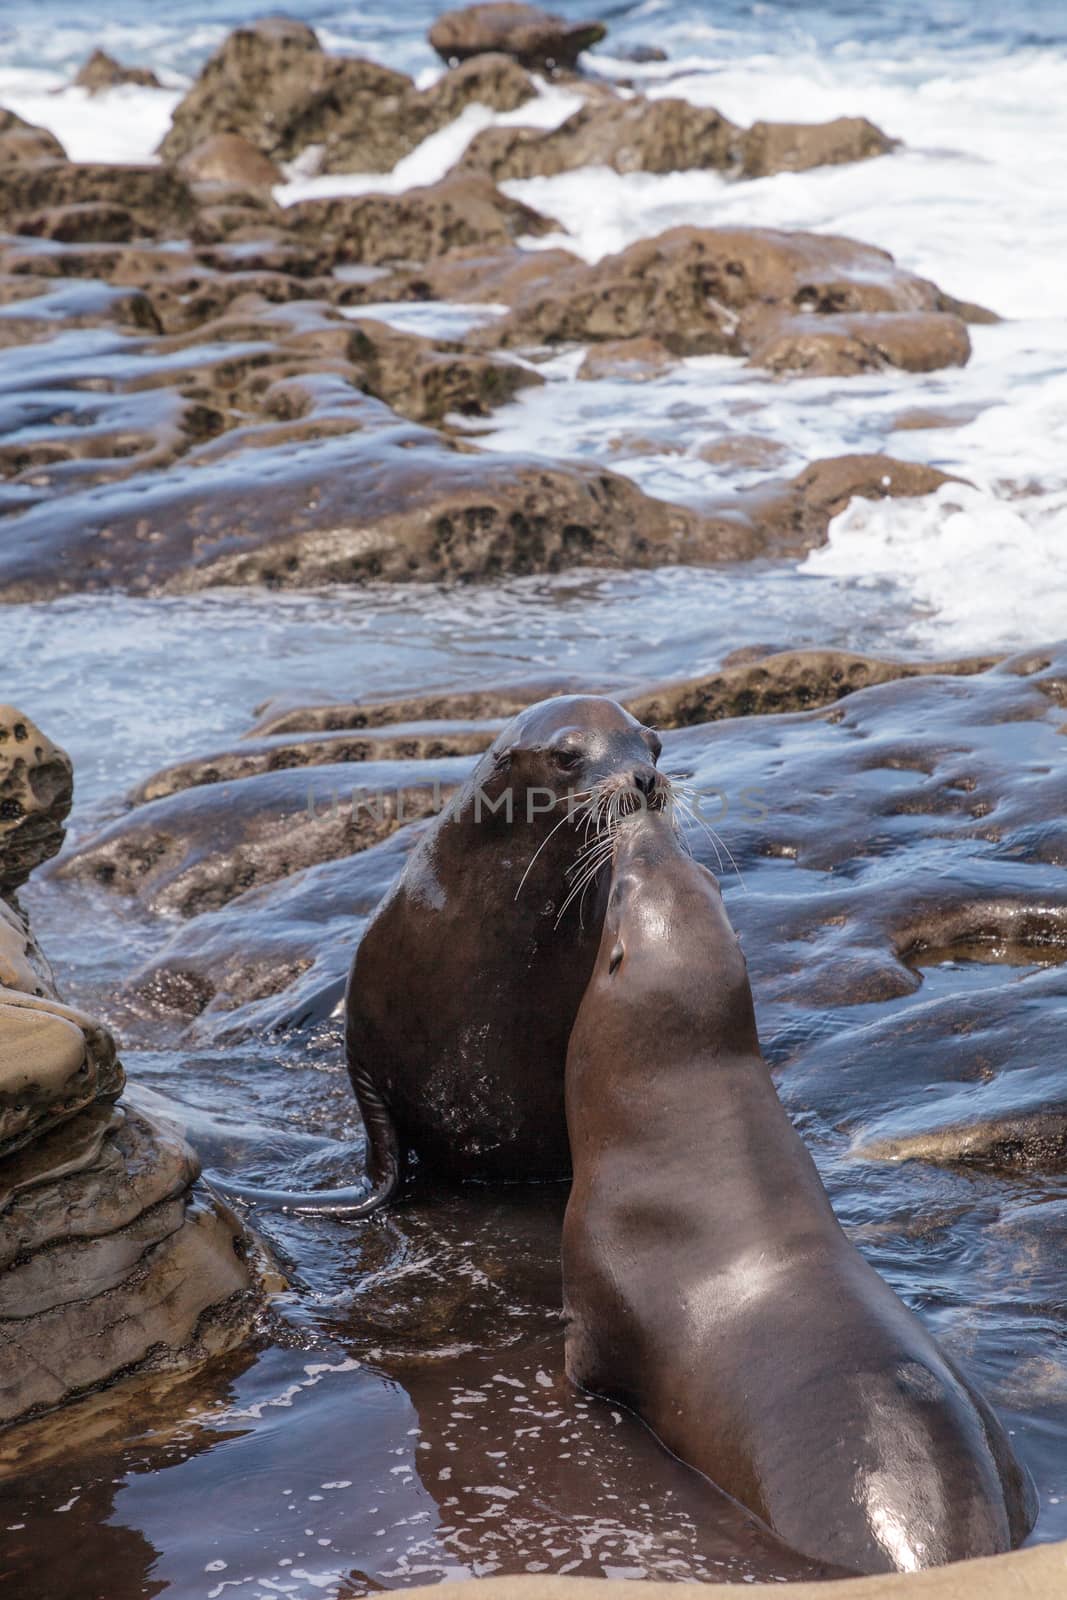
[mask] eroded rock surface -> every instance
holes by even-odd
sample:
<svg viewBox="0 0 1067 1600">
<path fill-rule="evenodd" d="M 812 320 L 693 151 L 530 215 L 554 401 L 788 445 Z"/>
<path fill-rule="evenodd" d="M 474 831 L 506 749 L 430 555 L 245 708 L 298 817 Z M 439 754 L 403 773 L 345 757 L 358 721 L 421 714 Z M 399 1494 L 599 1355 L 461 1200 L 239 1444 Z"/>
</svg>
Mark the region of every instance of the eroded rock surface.
<svg viewBox="0 0 1067 1600">
<path fill-rule="evenodd" d="M 524 126 L 501 126 L 483 130 L 470 143 L 459 164 L 463 169 L 483 172 L 496 182 L 557 174 L 587 166 L 606 166 L 620 173 L 641 171 L 661 174 L 692 169 L 719 170 L 731 176 L 750 178 L 862 160 L 888 153 L 897 143 L 864 118 L 841 118 L 826 124 L 803 125 L 759 122 L 744 130 L 711 108 L 699 107 L 681 99 L 598 99 L 589 101 L 558 127 L 549 131 Z"/>
<path fill-rule="evenodd" d="M 145 1117 L 116 1107 L 125 1080 L 110 1030 L 91 1017 L 64 1004 L 14 894 L 35 866 L 58 850 L 72 794 L 70 761 L 26 718 L 11 707 L 0 710 L 0 785 L 11 811 L 0 823 L 0 1353 L 0 1426 L 36 1415 L 134 1370 L 182 1369 L 244 1341 L 259 1310 L 258 1280 L 242 1225 L 197 1184 L 200 1167 L 186 1143 Z"/>
<path fill-rule="evenodd" d="M 428 35 L 430 44 L 447 63 L 458 63 L 487 52 L 502 52 L 513 56 L 525 66 L 538 69 L 575 68 L 579 54 L 602 40 L 608 30 L 596 21 L 574 23 L 517 0 L 489 0 L 489 3 L 477 4 L 447 12 L 437 18 Z"/>
<path fill-rule="evenodd" d="M 75 86 L 84 88 L 93 95 L 122 86 L 131 85 L 141 87 L 160 88 L 159 79 L 150 68 L 125 66 L 101 48 L 93 50 L 72 81 Z"/>
<path fill-rule="evenodd" d="M 318 147 L 323 171 L 387 171 L 426 137 L 456 118 L 466 105 L 477 101 L 501 111 L 514 109 L 535 92 L 528 76 L 511 58 L 480 59 L 421 92 L 406 75 L 362 58 L 332 56 L 323 50 L 313 28 L 291 19 L 273 16 L 234 30 L 210 59 L 177 110 L 159 151 L 166 162 L 180 162 L 207 138 L 237 134 L 274 161 L 290 160 L 310 146 Z"/>
</svg>

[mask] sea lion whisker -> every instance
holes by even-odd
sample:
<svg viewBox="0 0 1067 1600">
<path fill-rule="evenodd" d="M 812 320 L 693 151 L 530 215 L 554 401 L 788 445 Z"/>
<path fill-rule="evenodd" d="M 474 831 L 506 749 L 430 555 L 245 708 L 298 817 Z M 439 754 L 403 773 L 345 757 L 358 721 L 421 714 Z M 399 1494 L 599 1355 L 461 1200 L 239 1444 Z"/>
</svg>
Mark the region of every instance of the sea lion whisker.
<svg viewBox="0 0 1067 1600">
<path fill-rule="evenodd" d="M 719 851 L 719 845 L 737 876 L 742 889 L 748 890 L 742 873 L 731 851 L 723 838 L 696 810 L 686 791 L 679 787 L 676 793 L 677 804 L 684 814 L 695 824 L 703 829 L 715 850 L 719 871 L 722 872 L 722 858 Z"/>
<path fill-rule="evenodd" d="M 568 809 L 543 840 L 531 858 L 520 881 L 514 897 L 517 900 L 530 873 L 540 854 L 550 842 L 558 830 L 569 820 L 574 819 L 575 813 Z M 559 797 L 555 804 L 559 804 L 566 800 L 570 806 L 575 800 L 582 800 L 587 803 L 592 797 L 595 791 L 588 791 Z"/>
<path fill-rule="evenodd" d="M 615 842 L 612 833 L 597 838 L 568 870 L 568 876 L 573 875 L 573 881 L 557 915 L 556 922 L 558 926 L 570 904 L 580 894 L 579 911 L 580 924 L 585 925 L 581 920 L 585 894 L 601 869 L 611 859 Z"/>
</svg>

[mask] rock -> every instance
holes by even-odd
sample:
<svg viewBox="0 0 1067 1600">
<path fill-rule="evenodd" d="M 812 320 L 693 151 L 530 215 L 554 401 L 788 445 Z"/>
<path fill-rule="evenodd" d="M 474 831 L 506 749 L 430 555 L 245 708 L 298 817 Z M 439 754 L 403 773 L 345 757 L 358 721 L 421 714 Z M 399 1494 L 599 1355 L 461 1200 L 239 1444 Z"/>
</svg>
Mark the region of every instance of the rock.
<svg viewBox="0 0 1067 1600">
<path fill-rule="evenodd" d="M 675 355 L 718 353 L 745 355 L 767 346 L 776 314 L 803 318 L 803 328 L 818 331 L 829 317 L 831 330 L 841 331 L 840 317 L 864 314 L 861 330 L 868 343 L 879 337 L 883 314 L 944 312 L 948 298 L 932 283 L 900 269 L 886 252 L 840 237 L 750 228 L 700 230 L 681 226 L 592 265 L 578 263 L 533 280 L 512 299 L 512 311 L 474 338 L 500 344 L 612 341 L 640 337 L 653 327 L 660 342 Z M 888 320 L 881 361 L 913 351 L 931 336 L 929 326 Z M 937 325 L 941 355 L 954 358 L 961 352 L 958 324 L 949 316 Z"/>
<path fill-rule="evenodd" d="M 356 768 L 333 765 L 261 773 L 231 784 L 194 787 L 139 807 L 86 841 L 59 864 L 56 876 L 67 881 L 89 881 L 120 894 L 134 895 L 153 908 L 184 916 L 216 909 L 247 890 L 326 860 L 353 854 L 390 836 L 402 823 L 437 813 L 473 767 L 474 756 L 419 763 L 387 762 L 365 763 Z"/>
<path fill-rule="evenodd" d="M 193 213 L 193 198 L 187 185 L 176 175 L 158 166 L 45 161 L 20 166 L 0 167 L 0 201 L 11 232 L 31 232 L 53 237 L 64 237 L 41 220 L 48 213 L 64 213 L 70 217 L 109 217 L 106 227 L 100 222 L 67 225 L 65 237 L 78 241 L 106 238 L 120 241 L 142 234 L 162 233 L 168 237 L 187 228 Z M 91 207 L 107 208 L 102 212 L 92 211 Z"/>
<path fill-rule="evenodd" d="M 70 758 L 29 719 L 13 707 L 0 705 L 0 896 L 12 896 L 36 868 L 58 852 L 65 836 L 65 823 L 73 798 L 73 773 Z"/>
<path fill-rule="evenodd" d="M 449 63 L 456 63 L 486 52 L 499 52 L 512 56 L 525 66 L 537 70 L 575 67 L 578 55 L 601 41 L 608 30 L 598 22 L 572 24 L 564 19 L 542 11 L 537 7 L 508 0 L 492 0 L 486 4 L 478 4 L 442 14 L 434 23 L 428 35 L 430 44 L 442 59 Z"/>
<path fill-rule="evenodd" d="M 0 107 L 0 167 L 11 165 L 31 164 L 42 161 L 65 160 L 65 151 L 59 140 L 49 131 L 27 122 L 10 110 Z"/>
<path fill-rule="evenodd" d="M 729 718 L 774 715 L 826 705 L 869 687 L 932 674 L 967 677 L 990 669 L 1000 658 L 990 655 L 931 662 L 885 660 L 838 650 L 762 651 L 757 658 L 726 664 L 717 672 L 691 680 L 650 687 L 627 697 L 625 704 L 635 717 L 662 731 Z"/>
<path fill-rule="evenodd" d="M 803 171 L 823 165 L 842 164 L 868 159 L 885 154 L 898 147 L 900 141 L 891 138 L 864 117 L 841 117 L 827 123 L 811 125 L 757 121 L 744 137 L 741 149 L 741 171 L 745 178 L 756 178 L 780 172 Z"/>
<path fill-rule="evenodd" d="M 936 492 L 943 484 L 962 481 L 938 469 L 920 464 L 902 462 L 878 454 L 835 457 L 813 463 L 777 492 L 768 489 L 753 491 L 760 508 L 758 515 L 776 549 L 782 553 L 801 554 L 826 542 L 830 521 L 845 509 L 854 496 L 868 499 L 917 497 Z"/>
<path fill-rule="evenodd" d="M 224 133 L 208 136 L 187 153 L 178 163 L 178 171 L 189 183 L 217 183 L 239 185 L 255 189 L 271 187 L 281 181 L 281 171 L 273 161 L 254 145 L 238 134 Z"/>
<path fill-rule="evenodd" d="M 511 58 L 487 57 L 419 92 L 408 76 L 360 58 L 329 56 L 310 27 L 285 18 L 270 18 L 235 30 L 212 56 L 177 111 L 159 150 L 165 162 L 180 162 L 208 138 L 220 135 L 240 135 L 264 155 L 279 161 L 292 159 L 310 146 L 319 146 L 322 171 L 387 171 L 426 137 L 453 120 L 465 106 L 476 100 L 502 111 L 514 109 L 535 92 L 531 80 Z"/>
<path fill-rule="evenodd" d="M 412 83 L 402 95 L 392 96 L 378 107 L 372 123 L 342 102 L 325 135 L 320 167 L 323 172 L 374 171 L 387 169 L 425 139 L 456 119 L 467 106 L 476 102 L 501 112 L 514 110 L 536 94 L 531 77 L 508 55 L 490 54 L 475 57 L 424 90 L 416 91 Z"/>
<path fill-rule="evenodd" d="M 236 1346 L 248 1336 L 259 1306 L 248 1241 L 236 1219 L 194 1185 L 199 1169 L 189 1148 L 141 1115 L 115 1113 L 101 1126 L 101 1112 L 90 1111 L 42 1141 L 0 1166 L 0 1181 L 8 1190 L 1 1250 L 5 1265 L 0 1292 L 0 1423 L 11 1425 L 138 1370 L 182 1370 Z"/>
<path fill-rule="evenodd" d="M 599 99 L 588 102 L 557 128 L 549 131 L 527 127 L 492 127 L 476 135 L 458 164 L 462 169 L 482 171 L 496 182 L 555 174 L 587 166 L 607 166 L 620 173 L 638 171 L 661 173 L 693 169 L 712 169 L 747 178 L 827 164 L 864 160 L 891 150 L 897 144 L 864 118 L 842 118 L 826 124 L 806 125 L 759 123 L 744 131 L 712 109 L 695 106 L 682 99 Z"/>
<path fill-rule="evenodd" d="M 377 113 L 410 90 L 410 78 L 366 60 L 328 57 L 310 26 L 284 17 L 270 17 L 234 30 L 206 64 L 195 83 L 175 111 L 171 126 L 159 149 L 165 161 L 177 162 L 210 135 L 225 133 L 241 135 L 266 154 L 281 160 L 293 157 L 307 144 L 320 142 L 342 106 L 346 115 L 373 122 Z M 396 159 L 387 133 L 382 166 L 390 167 Z"/>
<path fill-rule="evenodd" d="M 332 581 L 454 579 L 557 570 L 570 566 L 737 558 L 756 537 L 741 515 L 708 518 L 645 496 L 632 482 L 606 471 L 502 454 L 457 450 L 433 432 L 402 423 L 382 405 L 339 385 L 345 397 L 335 429 L 278 423 L 275 449 L 226 435 L 199 455 L 196 467 L 130 477 L 100 493 L 70 494 L 44 501 L 18 518 L 20 537 L 0 550 L 0 591 L 9 598 L 129 584 L 137 592 L 189 590 L 219 583 L 266 583 L 277 588 Z"/>
<path fill-rule="evenodd" d="M 654 338 L 647 336 L 632 339 L 606 342 L 591 347 L 584 359 L 577 375 L 581 379 L 592 381 L 603 379 L 624 379 L 630 381 L 645 381 L 658 377 L 676 363 L 675 359 L 667 349 Z"/>
<path fill-rule="evenodd" d="M 125 1083 L 112 1035 L 94 1020 L 51 999 L 0 989 L 0 1160 L 95 1103 L 117 1099 Z"/>
<path fill-rule="evenodd" d="M 196 1185 L 200 1166 L 185 1143 L 145 1118 L 114 1107 L 125 1082 L 111 1033 L 101 1023 L 59 1001 L 52 975 L 11 892 L 58 847 L 71 798 L 71 762 L 23 715 L 5 707 L 0 712 L 0 790 L 16 809 L 0 822 L 0 1231 L 0 1427 L 21 1421 L 140 1368 L 181 1370 L 242 1342 L 258 1312 L 259 1290 L 246 1236 L 237 1220 Z"/>
<path fill-rule="evenodd" d="M 846 376 L 893 367 L 906 371 L 927 372 L 967 364 L 972 350 L 966 326 L 957 316 L 938 311 L 768 317 L 764 335 L 751 338 L 750 364 L 778 372 L 802 372 L 810 376 Z"/>
<path fill-rule="evenodd" d="M 172 765 L 145 781 L 131 797 L 132 803 L 139 804 L 166 797 L 192 787 L 230 781 L 263 773 L 327 764 L 408 761 L 433 761 L 482 753 L 491 743 L 503 724 L 500 720 L 491 722 L 421 721 L 375 729 L 353 726 L 338 732 L 313 732 L 294 737 L 287 734 L 246 739 L 231 749 L 219 750 Z"/>
<path fill-rule="evenodd" d="M 400 332 L 379 321 L 368 319 L 348 325 L 351 330 L 350 358 L 360 366 L 360 387 L 414 421 L 440 423 L 452 412 L 467 417 L 488 415 L 495 407 L 509 402 L 520 389 L 544 383 L 539 374 L 515 362 L 467 352 L 461 346 L 439 343 Z"/>
<path fill-rule="evenodd" d="M 370 729 L 381 730 L 386 736 L 398 725 L 434 721 L 438 723 L 461 721 L 487 724 L 492 720 L 509 719 L 536 701 L 562 694 L 610 691 L 602 684 L 593 692 L 584 680 L 557 677 L 470 689 L 446 690 L 433 694 L 380 699 L 310 703 L 302 701 L 274 700 L 257 709 L 257 721 L 245 737 L 252 742 L 270 736 Z"/>
<path fill-rule="evenodd" d="M 501 194 L 487 178 L 471 174 L 457 174 L 429 187 L 411 189 L 396 195 L 381 194 L 300 202 L 286 209 L 286 227 L 315 243 L 318 271 L 352 262 L 370 266 L 390 262 L 423 262 L 468 246 L 490 247 L 508 245 L 521 235 L 537 235 L 550 231 L 552 224 L 538 212 Z"/>
<path fill-rule="evenodd" d="M 679 99 L 638 100 L 594 101 L 583 106 L 556 129 L 548 131 L 525 127 L 495 127 L 484 130 L 473 139 L 459 164 L 461 169 L 485 172 L 494 182 L 551 175 L 586 166 L 608 166 L 621 173 L 636 171 L 663 173 L 694 168 L 728 169 L 738 164 L 740 130 L 714 110 L 697 107 Z"/>
<path fill-rule="evenodd" d="M 72 81 L 75 86 L 85 88 L 92 95 L 124 85 L 132 85 L 155 88 L 162 87 L 155 73 L 145 68 L 124 66 L 102 49 L 97 48 L 89 56 Z"/>
</svg>

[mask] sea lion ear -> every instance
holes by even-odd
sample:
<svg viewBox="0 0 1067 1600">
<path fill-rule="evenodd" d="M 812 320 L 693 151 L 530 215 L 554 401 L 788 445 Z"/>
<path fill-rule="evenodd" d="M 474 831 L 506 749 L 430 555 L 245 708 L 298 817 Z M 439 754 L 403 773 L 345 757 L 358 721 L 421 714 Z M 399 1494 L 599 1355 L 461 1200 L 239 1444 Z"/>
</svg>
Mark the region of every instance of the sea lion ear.
<svg viewBox="0 0 1067 1600">
<path fill-rule="evenodd" d="M 496 753 L 494 760 L 494 768 L 499 771 L 507 769 L 511 764 L 515 755 L 520 747 L 515 743 Z"/>
<path fill-rule="evenodd" d="M 625 953 L 624 947 L 620 939 L 615 945 L 611 953 L 608 970 L 610 975 L 614 974 L 623 961 Z"/>
</svg>

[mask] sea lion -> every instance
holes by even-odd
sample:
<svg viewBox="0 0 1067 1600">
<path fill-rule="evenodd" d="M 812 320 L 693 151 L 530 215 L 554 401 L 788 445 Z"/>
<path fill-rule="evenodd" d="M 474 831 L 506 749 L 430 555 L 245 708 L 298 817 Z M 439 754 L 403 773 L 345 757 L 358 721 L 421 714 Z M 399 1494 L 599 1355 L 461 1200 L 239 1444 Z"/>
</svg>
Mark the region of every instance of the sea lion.
<svg viewBox="0 0 1067 1600">
<path fill-rule="evenodd" d="M 999 1421 L 922 1325 L 842 1233 L 808 1151 L 778 1099 L 760 1048 L 745 960 L 726 914 L 716 879 L 686 854 L 670 819 L 648 815 L 624 819 L 618 828 L 611 885 L 597 960 L 570 1039 L 565 1096 L 574 1172 L 563 1237 L 567 1370 L 575 1384 L 633 1407 L 668 1449 L 711 1479 L 801 1554 L 857 1573 L 909 1570 L 1008 1550 L 1028 1534 L 1036 1513 L 1034 1490 Z"/>
<path fill-rule="evenodd" d="M 369 1189 L 300 1195 L 223 1184 L 227 1193 L 279 1209 L 355 1217 L 366 1216 L 392 1198 L 409 1154 L 448 1179 L 544 1181 L 565 1178 L 571 1169 L 564 1108 L 564 1072 L 568 1037 L 597 953 L 606 873 L 596 871 L 606 822 L 626 794 L 653 808 L 666 803 L 670 785 L 657 768 L 660 739 L 610 698 L 570 695 L 537 702 L 510 721 L 480 761 L 467 783 L 424 835 L 372 919 L 356 952 L 346 992 L 346 1058 L 367 1132 Z"/>
</svg>

